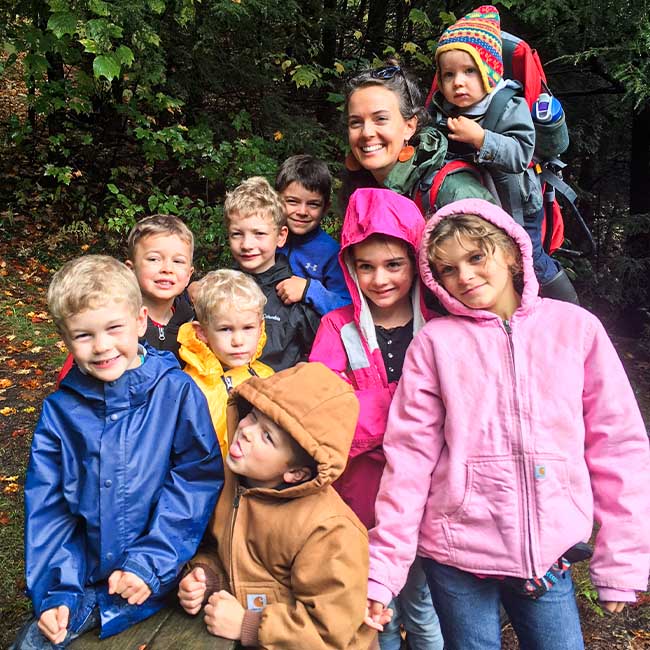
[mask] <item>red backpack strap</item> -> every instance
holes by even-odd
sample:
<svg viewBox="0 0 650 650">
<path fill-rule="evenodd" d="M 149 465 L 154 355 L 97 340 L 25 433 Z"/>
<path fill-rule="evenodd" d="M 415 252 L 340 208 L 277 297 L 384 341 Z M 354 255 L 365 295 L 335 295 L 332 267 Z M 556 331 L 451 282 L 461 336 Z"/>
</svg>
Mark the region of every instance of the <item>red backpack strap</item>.
<svg viewBox="0 0 650 650">
<path fill-rule="evenodd" d="M 457 160 L 448 162 L 430 176 L 422 180 L 414 197 L 414 201 L 426 219 L 435 209 L 437 197 L 439 191 L 443 183 L 448 176 L 461 170 L 468 171 L 480 177 L 480 173 L 476 166 L 469 162 L 461 160 Z"/>
</svg>

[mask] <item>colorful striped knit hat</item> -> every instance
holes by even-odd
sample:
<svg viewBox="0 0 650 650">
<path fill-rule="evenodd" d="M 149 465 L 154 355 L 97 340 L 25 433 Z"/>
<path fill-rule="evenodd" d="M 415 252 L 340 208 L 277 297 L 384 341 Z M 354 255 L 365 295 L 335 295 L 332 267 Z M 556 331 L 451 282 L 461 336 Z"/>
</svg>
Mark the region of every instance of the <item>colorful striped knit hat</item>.
<svg viewBox="0 0 650 650">
<path fill-rule="evenodd" d="M 499 11 L 492 5 L 483 5 L 468 14 L 446 29 L 440 38 L 435 55 L 437 64 L 441 54 L 446 51 L 453 50 L 461 50 L 467 52 L 474 60 L 480 72 L 486 92 L 490 93 L 502 77 L 503 73 L 502 47 Z"/>
</svg>

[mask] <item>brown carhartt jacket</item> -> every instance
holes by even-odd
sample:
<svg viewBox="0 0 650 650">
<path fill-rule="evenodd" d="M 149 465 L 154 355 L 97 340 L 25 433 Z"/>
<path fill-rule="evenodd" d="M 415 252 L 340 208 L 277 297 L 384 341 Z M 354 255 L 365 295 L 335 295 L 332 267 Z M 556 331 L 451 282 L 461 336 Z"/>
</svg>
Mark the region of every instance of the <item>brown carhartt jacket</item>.
<svg viewBox="0 0 650 650">
<path fill-rule="evenodd" d="M 330 485 L 344 470 L 360 407 L 351 387 L 320 363 L 310 363 L 287 369 L 265 379 L 253 377 L 234 389 L 228 408 L 228 431 L 231 439 L 239 420 L 238 405 L 242 399 L 254 406 L 289 433 L 317 462 L 317 474 L 309 481 L 280 489 L 245 488 L 226 466 L 225 484 L 209 528 L 211 535 L 191 564 L 206 569 L 209 593 L 224 588 L 233 593 L 246 610 L 241 644 L 272 650 L 366 650 L 374 643 L 375 632 L 363 624 L 367 593 L 368 550 L 366 529 Z"/>
</svg>

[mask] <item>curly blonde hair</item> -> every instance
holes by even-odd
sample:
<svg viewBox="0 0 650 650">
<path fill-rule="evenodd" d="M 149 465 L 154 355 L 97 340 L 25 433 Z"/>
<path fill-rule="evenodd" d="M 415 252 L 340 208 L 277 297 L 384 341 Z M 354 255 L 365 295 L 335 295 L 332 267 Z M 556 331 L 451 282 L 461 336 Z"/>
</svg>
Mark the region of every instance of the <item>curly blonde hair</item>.
<svg viewBox="0 0 650 650">
<path fill-rule="evenodd" d="M 137 280 L 133 272 L 123 263 L 112 257 L 104 255 L 88 255 L 73 259 L 65 264 L 54 274 L 47 292 L 48 309 L 59 331 L 63 331 L 66 319 L 85 310 L 98 308 L 110 300 L 127 303 L 135 316 L 142 306 L 142 297 Z"/>
<path fill-rule="evenodd" d="M 441 247 L 448 239 L 454 239 L 459 245 L 464 246 L 469 242 L 487 256 L 492 256 L 498 247 L 504 254 L 506 258 L 513 260 L 509 267 L 518 288 L 518 282 L 523 280 L 523 268 L 521 251 L 518 245 L 505 231 L 488 221 L 476 215 L 466 214 L 460 214 L 448 217 L 439 222 L 430 233 L 426 248 L 428 261 L 435 277 L 439 279 L 435 267 L 435 262 L 442 260 Z"/>
<path fill-rule="evenodd" d="M 251 310 L 259 312 L 261 320 L 263 316 L 263 310 L 266 303 L 266 298 L 257 284 L 251 277 L 244 273 L 234 270 L 217 270 L 209 273 L 200 281 L 193 302 L 197 320 L 203 326 L 209 326 L 214 320 L 217 315 L 222 313 L 226 310 L 234 309 L 238 311 Z"/>
<path fill-rule="evenodd" d="M 257 176 L 250 178 L 243 182 L 232 191 L 227 194 L 224 206 L 224 218 L 226 227 L 229 227 L 232 216 L 236 214 L 244 218 L 260 213 L 271 220 L 278 231 L 287 224 L 287 218 L 281 198 L 265 178 Z"/>
</svg>

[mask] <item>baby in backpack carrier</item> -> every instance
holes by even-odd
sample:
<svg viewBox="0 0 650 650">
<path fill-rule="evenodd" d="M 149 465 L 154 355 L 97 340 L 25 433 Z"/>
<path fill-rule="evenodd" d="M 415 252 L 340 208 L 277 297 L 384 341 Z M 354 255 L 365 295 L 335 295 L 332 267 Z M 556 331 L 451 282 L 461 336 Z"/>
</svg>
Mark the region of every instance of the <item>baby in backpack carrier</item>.
<svg viewBox="0 0 650 650">
<path fill-rule="evenodd" d="M 499 14 L 495 6 L 482 6 L 460 19 L 442 34 L 436 52 L 438 91 L 432 99 L 432 110 L 438 113 L 437 123 L 445 131 L 449 141 L 449 155 L 454 159 L 471 160 L 488 172 L 503 208 L 527 230 L 533 244 L 533 263 L 543 296 L 577 303 L 577 295 L 568 277 L 558 262 L 550 257 L 542 247 L 543 198 L 540 182 L 530 165 L 535 147 L 535 130 L 529 108 L 523 96 L 518 93 L 505 103 L 501 114 L 490 120 L 490 128 L 483 128 L 490 106 L 498 92 L 510 88 L 521 88 L 518 82 L 503 79 L 502 47 Z"/>
</svg>

